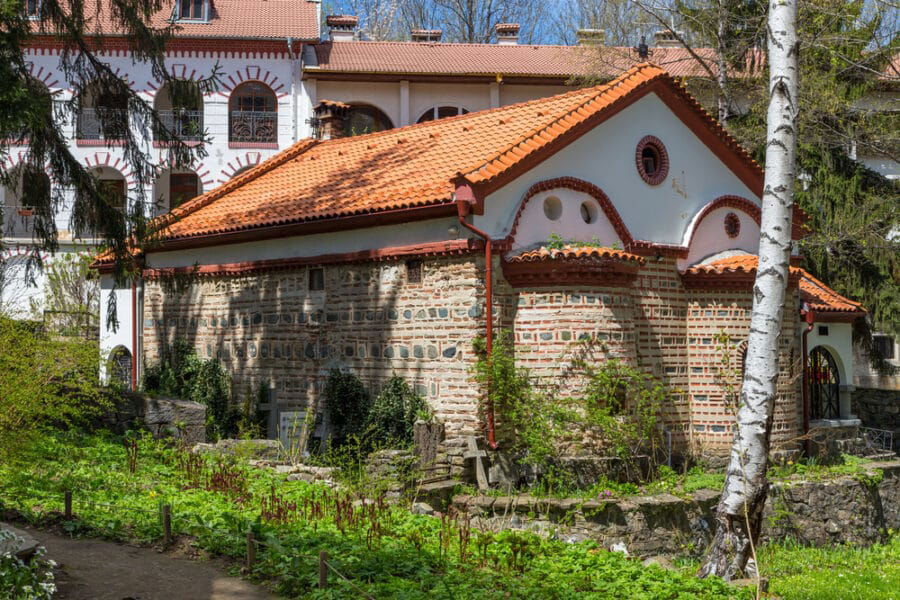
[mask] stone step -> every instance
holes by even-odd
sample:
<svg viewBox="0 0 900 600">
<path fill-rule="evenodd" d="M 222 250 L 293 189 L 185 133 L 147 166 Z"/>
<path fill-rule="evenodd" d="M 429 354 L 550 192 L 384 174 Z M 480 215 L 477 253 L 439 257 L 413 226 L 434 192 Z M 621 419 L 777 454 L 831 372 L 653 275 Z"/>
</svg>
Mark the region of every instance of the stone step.
<svg viewBox="0 0 900 600">
<path fill-rule="evenodd" d="M 446 479 L 420 485 L 417 490 L 416 497 L 424 502 L 441 511 L 446 511 L 450 504 L 453 494 L 460 482 L 454 479 Z"/>
</svg>

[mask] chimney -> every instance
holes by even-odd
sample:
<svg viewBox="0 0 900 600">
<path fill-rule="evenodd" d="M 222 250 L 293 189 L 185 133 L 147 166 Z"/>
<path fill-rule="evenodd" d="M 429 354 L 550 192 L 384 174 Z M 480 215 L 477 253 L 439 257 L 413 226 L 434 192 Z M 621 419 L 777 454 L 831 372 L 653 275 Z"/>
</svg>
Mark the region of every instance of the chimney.
<svg viewBox="0 0 900 600">
<path fill-rule="evenodd" d="M 605 43 L 605 29 L 579 29 L 576 33 L 578 46 L 599 46 Z"/>
<path fill-rule="evenodd" d="M 343 123 L 348 111 L 351 107 L 347 104 L 341 102 L 326 100 L 321 100 L 314 108 L 314 137 L 323 140 L 334 139 L 344 137 Z"/>
<path fill-rule="evenodd" d="M 441 41 L 442 35 L 442 30 L 412 29 L 410 32 L 412 42 L 437 43 Z"/>
<path fill-rule="evenodd" d="M 497 36 L 497 45 L 517 45 L 519 35 L 520 25 L 516 23 L 503 23 L 499 24 L 496 24 L 494 28 Z"/>
<path fill-rule="evenodd" d="M 331 40 L 335 42 L 346 42 L 353 41 L 356 28 L 359 20 L 357 16 L 349 15 L 330 15 L 326 17 L 326 25 L 330 28 Z"/>
<path fill-rule="evenodd" d="M 654 43 L 656 47 L 663 48 L 678 48 L 683 46 L 678 40 L 674 32 L 670 30 L 659 30 L 654 33 Z M 677 32 L 679 37 L 683 37 L 682 32 Z"/>
</svg>

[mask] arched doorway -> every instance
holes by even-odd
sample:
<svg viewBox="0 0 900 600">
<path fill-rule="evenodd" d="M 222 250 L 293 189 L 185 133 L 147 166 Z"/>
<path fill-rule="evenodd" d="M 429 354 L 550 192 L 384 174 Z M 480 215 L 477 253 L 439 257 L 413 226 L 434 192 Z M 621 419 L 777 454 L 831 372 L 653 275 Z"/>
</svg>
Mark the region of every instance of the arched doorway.
<svg viewBox="0 0 900 600">
<path fill-rule="evenodd" d="M 154 184 L 154 214 L 162 214 L 177 207 L 202 193 L 202 182 L 195 171 L 188 169 L 168 169 L 161 172 Z"/>
<path fill-rule="evenodd" d="M 107 365 L 108 381 L 111 384 L 116 384 L 127 388 L 131 388 L 132 364 L 132 355 L 130 351 L 123 346 L 117 346 L 110 353 Z"/>
<path fill-rule="evenodd" d="M 2 207 L 2 230 L 0 230 L 0 237 L 9 239 L 14 238 L 32 238 L 33 228 L 35 215 L 40 209 L 45 213 L 51 208 L 51 181 L 45 172 L 31 165 L 19 165 L 10 174 L 8 185 L 0 188 L 0 207 Z"/>
<path fill-rule="evenodd" d="M 129 127 L 128 110 L 128 96 L 98 82 L 94 82 L 86 86 L 79 98 L 79 105 L 76 123 L 76 135 L 79 140 L 116 140 L 125 138 Z"/>
<path fill-rule="evenodd" d="M 810 418 L 814 420 L 823 419 L 835 419 L 840 418 L 840 377 L 836 361 L 828 350 L 822 346 L 818 346 L 810 352 L 808 366 L 808 378 L 810 409 Z"/>
<path fill-rule="evenodd" d="M 343 135 L 348 137 L 388 130 L 393 128 L 393 124 L 388 116 L 382 111 L 376 107 L 370 105 L 358 104 L 353 104 L 347 112 L 343 120 Z"/>
</svg>

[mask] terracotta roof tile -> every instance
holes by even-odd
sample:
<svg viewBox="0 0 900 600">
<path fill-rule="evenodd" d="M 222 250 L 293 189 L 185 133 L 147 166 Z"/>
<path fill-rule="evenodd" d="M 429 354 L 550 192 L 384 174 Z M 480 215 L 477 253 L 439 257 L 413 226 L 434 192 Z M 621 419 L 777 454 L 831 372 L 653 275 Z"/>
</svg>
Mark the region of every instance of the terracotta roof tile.
<svg viewBox="0 0 900 600">
<path fill-rule="evenodd" d="M 319 3 L 312 0 L 267 0 L 260 2 L 245 0 L 211 0 L 211 15 L 208 22 L 183 20 L 176 22 L 174 37 L 233 39 L 284 39 L 291 37 L 297 40 L 319 41 L 318 15 Z M 110 9 L 104 0 L 84 0 L 84 16 L 87 23 L 86 29 L 99 35 L 112 36 L 121 34 L 117 24 L 111 17 Z M 170 25 L 175 5 L 173 0 L 151 18 L 150 25 L 157 28 L 164 28 Z M 49 31 L 40 33 L 54 33 Z"/>
<path fill-rule="evenodd" d="M 161 237 L 169 240 L 238 232 L 260 228 L 412 208 L 452 204 L 456 178 L 462 175 L 475 184 L 505 173 L 544 147 L 555 142 L 591 117 L 602 118 L 606 110 L 616 110 L 616 102 L 655 83 L 689 98 L 680 85 L 661 68 L 645 64 L 633 68 L 608 84 L 514 105 L 361 136 L 324 141 L 304 140 L 224 185 L 179 207 L 158 223 L 165 227 Z M 725 140 L 731 139 L 695 102 L 694 107 Z M 746 153 L 739 155 L 758 171 Z M 734 150 L 743 153 L 732 139 Z"/>
<path fill-rule="evenodd" d="M 802 300 L 815 312 L 836 312 L 865 314 L 866 310 L 861 304 L 842 296 L 800 267 L 791 267 L 791 273 L 799 276 L 799 286 Z M 693 266 L 686 270 L 684 274 L 693 275 L 718 275 L 741 274 L 751 275 L 756 273 L 758 259 L 756 255 L 743 254 L 716 260 L 706 264 Z"/>
<path fill-rule="evenodd" d="M 612 78 L 642 61 L 631 48 L 539 45 L 518 45 L 361 41 L 357 42 L 328 42 L 315 46 L 316 65 L 306 65 L 306 76 L 315 77 L 316 72 L 440 75 L 510 76 L 556 78 L 585 77 Z M 654 48 L 650 60 L 676 77 L 711 77 L 699 61 L 685 48 Z M 695 51 L 716 73 L 713 49 L 701 48 Z M 753 69 L 733 72 L 731 76 L 742 76 L 761 72 L 758 65 Z"/>
<path fill-rule="evenodd" d="M 800 283 L 801 297 L 814 312 L 857 312 L 861 315 L 867 312 L 861 304 L 844 297 L 814 277 L 803 269 Z"/>
<path fill-rule="evenodd" d="M 543 247 L 536 249 L 524 251 L 514 255 L 508 256 L 504 259 L 509 263 L 544 262 L 564 260 L 589 259 L 608 260 L 616 260 L 641 265 L 646 261 L 643 257 L 617 249 L 608 247 L 580 246 L 566 245 L 559 249 Z"/>
</svg>

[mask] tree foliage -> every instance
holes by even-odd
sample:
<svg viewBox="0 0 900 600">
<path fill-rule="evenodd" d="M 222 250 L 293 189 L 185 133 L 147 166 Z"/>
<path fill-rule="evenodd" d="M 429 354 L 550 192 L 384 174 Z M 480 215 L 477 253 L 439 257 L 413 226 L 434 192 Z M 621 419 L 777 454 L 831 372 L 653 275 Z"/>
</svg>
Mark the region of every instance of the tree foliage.
<svg viewBox="0 0 900 600">
<path fill-rule="evenodd" d="M 352 373 L 333 368 L 329 373 L 323 394 L 325 401 L 325 408 L 332 431 L 332 439 L 335 445 L 339 446 L 348 440 L 350 436 L 362 432 L 367 422 L 370 408 L 372 403 L 370 394 L 360 379 Z"/>
<path fill-rule="evenodd" d="M 33 210 L 35 244 L 43 250 L 53 252 L 58 249 L 56 215 L 64 203 L 71 203 L 70 229 L 85 237 L 99 239 L 117 256 L 117 272 L 120 282 L 130 267 L 126 259 L 130 245 L 148 243 L 151 239 L 148 229 L 149 202 L 146 195 L 159 173 L 144 137 L 152 129 L 156 140 L 168 143 L 168 161 L 175 167 L 184 167 L 205 155 L 204 144 L 184 145 L 170 125 L 160 119 L 154 107 L 129 86 L 99 54 L 104 45 L 98 36 L 101 22 L 127 44 L 134 61 L 148 66 L 153 78 L 169 88 L 175 105 L 196 94 L 198 84 L 174 78 L 165 65 L 165 48 L 175 26 L 151 27 L 151 16 L 171 5 L 166 0 L 109 0 L 94 4 L 68 0 L 40 0 L 36 18 L 28 18 L 26 0 L 0 0 L 0 162 L 7 157 L 13 144 L 26 146 L 20 168 L 0 172 L 0 184 L 13 188 L 28 169 L 46 173 L 54 183 L 51 195 L 34 194 L 27 199 Z M 97 111 L 100 127 L 107 140 L 114 138 L 129 166 L 133 184 L 127 210 L 121 210 L 94 176 L 71 153 L 66 129 L 87 94 L 106 96 L 125 108 L 130 126 L 123 128 L 117 111 Z M 59 99 L 32 74 L 29 46 L 40 36 L 52 36 L 59 49 L 59 67 L 72 94 L 69 99 Z M 216 71 L 198 83 L 205 92 L 215 86 Z M 29 256 L 29 269 L 41 268 L 41 254 L 36 252 Z M 66 198 L 67 190 L 74 190 L 73 198 Z M 97 6 L 95 14 L 85 6 Z"/>
<path fill-rule="evenodd" d="M 402 377 L 395 375 L 389 379 L 373 402 L 368 414 L 368 426 L 376 440 L 385 443 L 395 442 L 404 445 L 412 444 L 413 439 L 413 426 L 417 419 L 421 417 L 427 418 L 430 414 L 427 403 Z"/>
<path fill-rule="evenodd" d="M 0 316 L 0 456 L 8 455 L 24 447 L 29 438 L 45 430 L 75 426 L 85 423 L 106 408 L 107 401 L 98 381 L 99 354 L 95 343 L 79 339 L 55 339 L 43 333 L 36 323 L 16 321 Z"/>
</svg>

